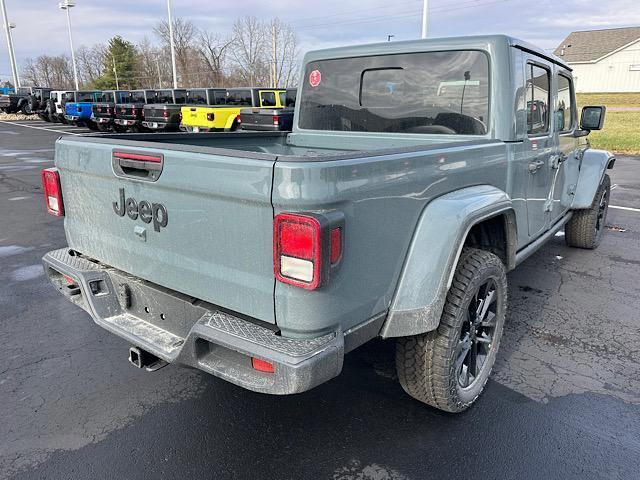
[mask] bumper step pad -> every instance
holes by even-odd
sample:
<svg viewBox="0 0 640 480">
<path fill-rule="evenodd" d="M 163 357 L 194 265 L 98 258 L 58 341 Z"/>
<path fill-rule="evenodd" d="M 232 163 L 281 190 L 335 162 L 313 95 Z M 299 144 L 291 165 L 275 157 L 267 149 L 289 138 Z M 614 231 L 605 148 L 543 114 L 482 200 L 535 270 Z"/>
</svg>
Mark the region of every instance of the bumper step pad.
<svg viewBox="0 0 640 480">
<path fill-rule="evenodd" d="M 275 394 L 287 394 L 305 391 L 338 375 L 341 371 L 344 354 L 344 338 L 342 332 L 331 332 L 316 338 L 286 338 L 271 329 L 219 309 L 212 305 L 132 276 L 113 268 L 91 260 L 67 248 L 46 253 L 42 260 L 49 279 L 63 293 L 68 286 L 69 279 L 76 281 L 80 291 L 68 298 L 89 313 L 97 324 L 145 350 L 168 362 L 195 367 L 251 390 Z M 273 363 L 275 372 L 267 373 L 252 369 L 253 357 Z M 123 303 L 119 297 L 124 285 L 131 293 L 133 301 Z M 159 316 L 153 315 L 153 311 L 168 312 Z M 151 313 L 147 305 L 152 305 Z"/>
</svg>

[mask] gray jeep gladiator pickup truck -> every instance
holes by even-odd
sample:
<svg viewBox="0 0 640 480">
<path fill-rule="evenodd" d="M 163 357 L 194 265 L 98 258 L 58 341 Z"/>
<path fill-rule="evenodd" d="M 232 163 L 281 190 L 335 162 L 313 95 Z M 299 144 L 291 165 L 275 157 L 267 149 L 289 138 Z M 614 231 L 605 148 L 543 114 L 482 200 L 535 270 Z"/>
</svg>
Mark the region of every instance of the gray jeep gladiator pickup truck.
<svg viewBox="0 0 640 480">
<path fill-rule="evenodd" d="M 153 371 L 169 362 L 198 368 L 248 389 L 279 395 L 306 391 L 340 374 L 345 354 L 373 338 L 395 339 L 397 372 L 403 388 L 416 399 L 443 410 L 457 412 L 469 407 L 482 392 L 495 360 L 503 330 L 507 305 L 507 274 L 563 227 L 568 245 L 594 249 L 601 240 L 608 206 L 610 185 L 606 170 L 615 164 L 612 154 L 588 148 L 587 131 L 602 128 L 604 107 L 585 107 L 579 124 L 571 70 L 562 60 L 519 40 L 501 35 L 372 44 L 310 52 L 304 58 L 292 132 L 82 136 L 62 137 L 56 143 L 55 168 L 42 171 L 47 210 L 63 218 L 68 246 L 46 254 L 43 260 L 50 281 L 74 303 L 86 310 L 97 324 L 130 342 L 130 362 Z"/>
</svg>

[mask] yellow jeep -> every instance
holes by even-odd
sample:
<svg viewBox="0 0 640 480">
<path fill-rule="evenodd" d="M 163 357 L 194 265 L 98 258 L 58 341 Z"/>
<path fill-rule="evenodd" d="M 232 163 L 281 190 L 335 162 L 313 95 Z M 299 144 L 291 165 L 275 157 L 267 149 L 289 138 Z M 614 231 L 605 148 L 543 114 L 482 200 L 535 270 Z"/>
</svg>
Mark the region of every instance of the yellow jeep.
<svg viewBox="0 0 640 480">
<path fill-rule="evenodd" d="M 215 104 L 209 100 L 203 106 L 201 101 L 193 101 L 189 104 L 181 108 L 181 130 L 191 132 L 228 131 L 236 130 L 240 124 L 240 110 L 247 107 L 268 108 L 282 108 L 285 103 L 286 89 L 238 88 L 231 88 L 226 90 L 225 99 L 217 98 Z"/>
</svg>

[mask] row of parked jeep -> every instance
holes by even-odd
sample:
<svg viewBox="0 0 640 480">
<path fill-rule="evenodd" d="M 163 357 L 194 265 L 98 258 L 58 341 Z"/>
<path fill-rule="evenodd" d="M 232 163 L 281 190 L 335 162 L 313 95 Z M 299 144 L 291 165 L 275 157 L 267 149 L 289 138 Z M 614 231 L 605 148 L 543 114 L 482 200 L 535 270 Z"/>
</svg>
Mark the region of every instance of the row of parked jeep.
<svg viewBox="0 0 640 480">
<path fill-rule="evenodd" d="M 291 130 L 297 89 L 251 88 L 247 87 L 233 88 L 149 89 L 136 90 L 78 91 L 65 91 L 42 88 L 27 87 L 19 89 L 14 93 L 0 95 L 0 111 L 11 113 L 37 114 L 43 121 L 73 124 L 98 131 L 132 132 L 153 131 L 186 131 L 190 132 L 233 131 L 241 128 L 251 130 Z"/>
</svg>

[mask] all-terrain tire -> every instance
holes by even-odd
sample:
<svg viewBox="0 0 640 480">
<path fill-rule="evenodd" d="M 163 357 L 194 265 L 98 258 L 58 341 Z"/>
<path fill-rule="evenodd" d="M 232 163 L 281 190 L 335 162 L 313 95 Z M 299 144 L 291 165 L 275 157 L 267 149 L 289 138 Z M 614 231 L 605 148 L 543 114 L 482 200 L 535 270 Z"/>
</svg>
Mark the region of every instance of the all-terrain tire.
<svg viewBox="0 0 640 480">
<path fill-rule="evenodd" d="M 597 248 L 601 241 L 605 226 L 609 203 L 611 184 L 610 177 L 605 174 L 603 179 L 596 192 L 591 206 L 587 209 L 575 210 L 572 217 L 565 226 L 565 241 L 568 246 L 587 249 L 593 249 Z"/>
<path fill-rule="evenodd" d="M 495 254 L 479 249 L 465 248 L 461 254 L 453 281 L 447 297 L 438 328 L 434 331 L 409 337 L 398 338 L 396 346 L 396 367 L 400 383 L 407 393 L 418 400 L 437 408 L 449 412 L 460 412 L 471 406 L 483 391 L 494 364 L 503 330 L 507 305 L 507 283 L 505 266 Z M 462 344 L 465 330 L 469 324 L 469 313 L 473 305 L 476 309 L 480 289 L 490 281 L 495 287 L 494 322 L 493 334 L 483 363 L 477 372 L 473 382 L 464 386 L 460 383 L 461 375 L 465 367 L 460 361 Z"/>
</svg>

